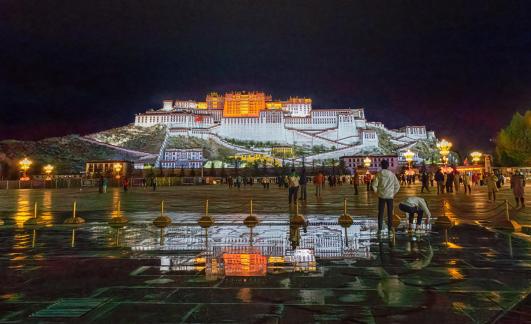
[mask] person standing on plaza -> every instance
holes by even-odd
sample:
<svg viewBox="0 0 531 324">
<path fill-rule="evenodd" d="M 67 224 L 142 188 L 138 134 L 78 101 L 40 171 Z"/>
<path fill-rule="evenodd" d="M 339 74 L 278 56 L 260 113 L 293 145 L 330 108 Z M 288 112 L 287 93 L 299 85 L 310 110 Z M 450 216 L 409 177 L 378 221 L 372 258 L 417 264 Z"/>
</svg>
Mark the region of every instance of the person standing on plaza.
<svg viewBox="0 0 531 324">
<path fill-rule="evenodd" d="M 491 199 L 494 203 L 496 200 L 496 193 L 498 190 L 496 183 L 497 183 L 498 179 L 493 173 L 488 173 L 487 175 L 486 173 L 485 181 L 487 186 L 488 196 L 488 200 L 491 201 Z"/>
<path fill-rule="evenodd" d="M 460 173 L 455 169 L 454 170 L 453 174 L 454 176 L 453 180 L 454 188 L 455 192 L 458 193 L 459 191 L 459 189 L 461 177 Z"/>
<path fill-rule="evenodd" d="M 443 174 L 441 169 L 439 167 L 436 172 L 434 177 L 437 184 L 437 194 L 443 194 L 445 186 L 444 185 L 444 174 Z"/>
<path fill-rule="evenodd" d="M 446 192 L 449 193 L 453 193 L 453 185 L 454 175 L 453 171 L 446 174 L 446 179 L 445 183 L 446 187 Z"/>
<path fill-rule="evenodd" d="M 297 197 L 299 186 L 299 177 L 295 171 L 294 167 L 291 171 L 291 173 L 288 178 L 288 198 L 289 204 L 298 202 L 297 201 Z"/>
<path fill-rule="evenodd" d="M 430 192 L 428 184 L 429 180 L 429 177 L 426 171 L 424 169 L 421 174 L 421 183 L 422 187 L 421 188 L 421 193 L 425 192 L 424 191 L 425 188 L 428 193 Z"/>
<path fill-rule="evenodd" d="M 370 192 L 370 188 L 372 180 L 372 176 L 368 170 L 364 177 L 364 183 L 366 184 L 367 192 Z"/>
<path fill-rule="evenodd" d="M 102 185 L 103 194 L 104 193 L 108 192 L 107 191 L 108 184 L 108 180 L 107 178 L 103 178 Z"/>
<path fill-rule="evenodd" d="M 430 186 L 433 187 L 434 185 L 434 174 L 431 170 L 429 173 L 429 178 Z"/>
<path fill-rule="evenodd" d="M 419 231 L 422 223 L 422 218 L 425 213 L 426 217 L 426 224 L 428 224 L 431 217 L 431 214 L 429 210 L 426 202 L 423 198 L 417 197 L 408 197 L 406 200 L 399 204 L 399 209 L 407 214 L 409 219 L 408 233 L 411 234 L 413 230 Z M 416 224 L 413 223 L 415 213 L 419 214 L 418 215 Z"/>
<path fill-rule="evenodd" d="M 101 177 L 98 180 L 98 187 L 100 195 L 102 192 L 103 194 L 103 186 L 104 180 L 103 176 L 99 176 Z"/>
<path fill-rule="evenodd" d="M 472 184 L 475 186 L 479 185 L 478 184 L 479 179 L 479 175 L 477 173 L 473 173 L 472 176 Z"/>
<path fill-rule="evenodd" d="M 383 227 L 383 216 L 385 207 L 387 206 L 387 223 L 390 234 L 392 230 L 393 200 L 400 188 L 399 182 L 395 174 L 388 170 L 389 164 L 388 160 L 382 160 L 380 164 L 381 170 L 376 175 L 373 181 L 372 187 L 378 196 L 378 235 L 380 234 Z"/>
<path fill-rule="evenodd" d="M 154 175 L 151 180 L 152 190 L 152 191 L 156 191 L 157 187 L 157 179 Z"/>
<path fill-rule="evenodd" d="M 318 171 L 317 175 L 314 176 L 313 181 L 315 188 L 315 194 L 317 198 L 319 198 L 321 197 L 321 193 L 324 181 L 324 177 L 325 178 L 322 171 Z"/>
<path fill-rule="evenodd" d="M 516 203 L 516 208 L 524 208 L 525 206 L 524 199 L 525 177 L 518 171 L 517 171 L 511 176 L 510 183 Z"/>
<path fill-rule="evenodd" d="M 471 194 L 471 186 L 472 180 L 470 174 L 466 172 L 464 172 L 462 177 L 465 193 L 466 195 L 468 191 L 468 193 Z"/>
<path fill-rule="evenodd" d="M 122 183 L 124 192 L 128 192 L 129 182 L 127 178 L 128 177 L 124 177 L 123 181 Z"/>
<path fill-rule="evenodd" d="M 359 182 L 359 176 L 357 172 L 356 167 L 353 167 L 352 181 L 354 188 L 354 194 L 357 195 L 359 194 L 358 188 Z"/>
<path fill-rule="evenodd" d="M 306 175 L 305 169 L 304 167 L 301 171 L 301 174 L 299 179 L 300 199 L 302 201 L 306 201 L 307 199 L 307 185 L 308 179 Z"/>
</svg>

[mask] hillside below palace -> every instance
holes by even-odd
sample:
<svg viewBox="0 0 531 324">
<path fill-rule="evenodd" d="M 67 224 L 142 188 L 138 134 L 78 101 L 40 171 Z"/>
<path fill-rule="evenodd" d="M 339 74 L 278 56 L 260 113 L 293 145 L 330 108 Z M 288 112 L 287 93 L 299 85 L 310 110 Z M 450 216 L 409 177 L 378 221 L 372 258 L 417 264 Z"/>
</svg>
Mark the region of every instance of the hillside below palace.
<svg viewBox="0 0 531 324">
<path fill-rule="evenodd" d="M 435 139 L 435 132 L 427 131 L 425 126 L 405 126 L 399 129 L 387 129 L 381 122 L 367 122 L 363 108 L 312 108 L 312 99 L 306 98 L 292 97 L 284 101 L 278 101 L 262 92 L 231 92 L 224 95 L 213 93 L 207 95 L 205 101 L 179 100 L 163 100 L 162 108 L 149 110 L 135 116 L 135 126 L 166 125 L 169 137 L 179 135 L 201 137 L 215 137 L 222 140 L 229 140 L 264 142 L 292 145 L 310 146 L 321 145 L 328 148 L 342 149 L 355 147 L 361 149 L 379 147 L 378 134 L 386 133 L 394 144 L 401 146 L 407 146 L 421 140 Z"/>
</svg>

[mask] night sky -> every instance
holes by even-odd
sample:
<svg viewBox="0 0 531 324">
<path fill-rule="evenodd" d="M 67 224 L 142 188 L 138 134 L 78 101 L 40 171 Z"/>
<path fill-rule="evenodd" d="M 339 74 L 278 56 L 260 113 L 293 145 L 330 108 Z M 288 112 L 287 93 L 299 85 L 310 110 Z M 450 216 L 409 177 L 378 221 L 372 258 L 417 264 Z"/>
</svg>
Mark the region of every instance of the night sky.
<svg viewBox="0 0 531 324">
<path fill-rule="evenodd" d="M 364 107 L 369 121 L 382 121 L 391 128 L 411 124 L 425 124 L 439 136 L 449 138 L 462 153 L 474 148 L 488 150 L 497 131 L 508 123 L 514 112 L 527 110 L 531 105 L 531 1 L 434 1 L 336 1 L 160 1 L 26 1 L 0 1 L 0 139 L 37 139 L 74 133 L 84 134 L 131 123 L 136 113 L 161 106 L 161 99 L 172 98 L 203 100 L 208 91 L 263 90 L 279 100 L 294 95 L 311 97 L 316 108 Z"/>
</svg>

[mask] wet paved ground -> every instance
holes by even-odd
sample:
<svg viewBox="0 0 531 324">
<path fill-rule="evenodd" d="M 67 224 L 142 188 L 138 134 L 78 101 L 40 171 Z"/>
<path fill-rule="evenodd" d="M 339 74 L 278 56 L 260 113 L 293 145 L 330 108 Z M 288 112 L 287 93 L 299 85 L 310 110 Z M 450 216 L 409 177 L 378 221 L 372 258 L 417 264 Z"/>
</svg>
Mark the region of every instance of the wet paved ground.
<svg viewBox="0 0 531 324">
<path fill-rule="evenodd" d="M 445 212 L 457 218 L 458 224 L 449 231 L 447 244 L 441 232 L 434 230 L 410 237 L 400 229 L 395 239 L 376 238 L 373 206 L 376 198 L 363 192 L 355 198 L 348 186 L 325 190 L 323 201 L 316 201 L 310 193 L 309 203 L 300 207 L 309 222 L 308 228 L 290 226 L 285 191 L 273 187 L 268 191 L 256 186 L 238 191 L 219 186 L 162 188 L 155 193 L 135 188 L 127 194 L 114 190 L 102 196 L 92 190 L 72 191 L 13 190 L 0 192 L 2 204 L 0 214 L 7 224 L 0 229 L 0 322 L 82 321 L 111 322 L 276 322 L 297 323 L 347 321 L 356 322 L 492 322 L 530 322 L 528 296 L 531 286 L 530 242 L 526 234 L 512 234 L 490 229 L 489 224 L 501 209 L 485 200 L 485 193 L 480 191 L 468 197 L 461 193 L 444 196 L 450 205 Z M 167 213 L 176 224 L 165 230 L 162 242 L 158 230 L 149 224 L 158 214 L 160 200 L 166 200 Z M 216 223 L 209 231 L 208 242 L 199 226 L 193 225 L 203 210 L 202 203 L 207 197 Z M 132 224 L 118 231 L 109 227 L 106 222 L 113 215 L 112 208 L 119 201 Z M 60 224 L 69 214 L 73 199 L 78 200 L 79 214 L 87 219 L 88 223 L 75 229 Z M 345 195 L 350 199 L 349 212 L 356 217 L 346 236 L 337 223 Z M 262 223 L 254 229 L 252 243 L 249 230 L 240 224 L 247 212 L 249 198 L 254 199 L 254 210 Z M 32 216 L 33 201 L 38 201 L 40 213 L 48 225 L 36 228 L 24 227 L 23 222 Z M 441 214 L 441 196 L 426 195 L 435 217 Z M 515 216 L 522 223 L 529 223 L 528 209 Z M 417 191 L 417 186 L 403 189 L 402 197 Z M 501 191 L 501 200 L 510 197 L 508 191 Z"/>
</svg>

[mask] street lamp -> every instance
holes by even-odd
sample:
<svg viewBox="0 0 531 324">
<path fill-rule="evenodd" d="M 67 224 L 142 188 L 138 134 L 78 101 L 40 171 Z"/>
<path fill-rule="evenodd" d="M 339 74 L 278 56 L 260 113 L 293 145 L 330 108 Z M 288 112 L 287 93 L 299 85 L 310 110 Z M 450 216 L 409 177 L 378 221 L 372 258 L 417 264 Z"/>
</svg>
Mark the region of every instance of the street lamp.
<svg viewBox="0 0 531 324">
<path fill-rule="evenodd" d="M 26 157 L 24 159 L 19 162 L 19 164 L 20 168 L 23 173 L 22 178 L 21 176 L 20 180 L 25 181 L 30 180 L 30 179 L 27 174 L 27 172 L 33 162 Z"/>
<path fill-rule="evenodd" d="M 403 155 L 408 164 L 409 169 L 411 167 L 411 163 L 413 160 L 414 155 L 416 154 L 412 152 L 412 151 L 408 149 L 407 151 L 403 153 Z"/>
<path fill-rule="evenodd" d="M 364 166 L 367 168 L 367 173 L 369 173 L 369 168 L 371 164 L 371 159 L 367 156 L 363 161 Z"/>
<path fill-rule="evenodd" d="M 442 156 L 442 160 L 444 164 L 447 164 L 448 160 L 448 156 L 450 152 L 451 146 L 452 148 L 452 143 L 447 141 L 444 139 L 437 143 L 437 147 L 439 150 L 440 155 Z"/>
<path fill-rule="evenodd" d="M 122 169 L 122 164 L 120 163 L 114 163 L 113 168 L 115 172 L 116 176 L 115 175 L 116 179 L 120 179 L 120 173 Z"/>
<path fill-rule="evenodd" d="M 52 180 L 52 179 L 51 175 L 54 169 L 54 166 L 47 164 L 47 165 L 43 167 L 43 170 L 46 175 L 46 176 L 45 180 L 49 180 L 48 181 Z"/>
<path fill-rule="evenodd" d="M 470 153 L 470 155 L 472 158 L 473 163 L 476 164 L 479 162 L 482 156 L 482 153 L 481 153 L 477 151 Z"/>
</svg>

